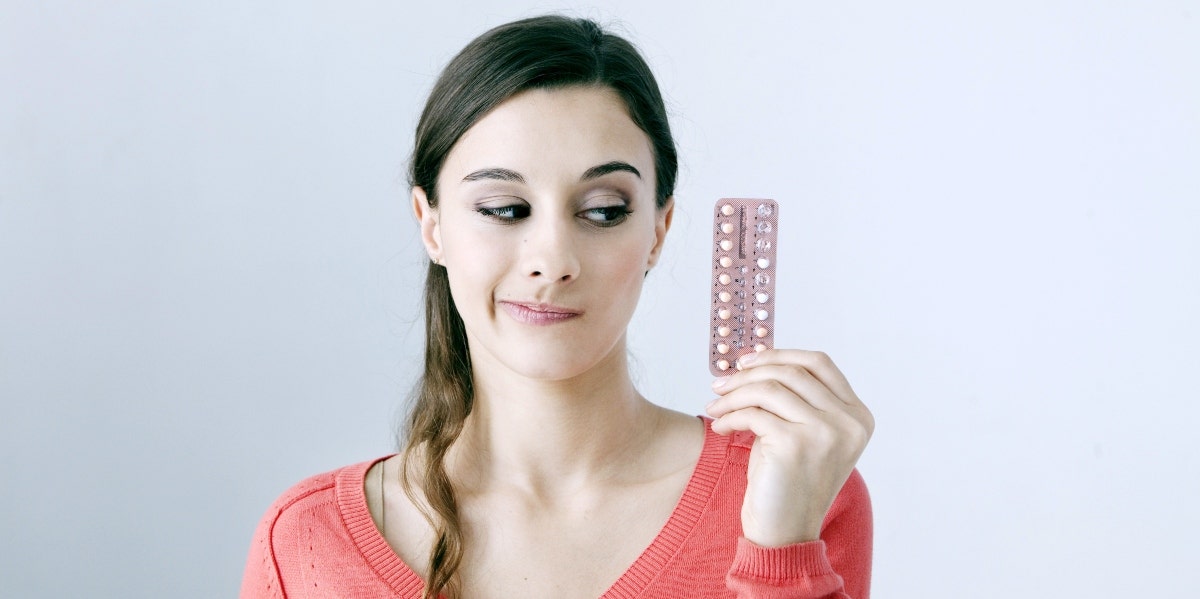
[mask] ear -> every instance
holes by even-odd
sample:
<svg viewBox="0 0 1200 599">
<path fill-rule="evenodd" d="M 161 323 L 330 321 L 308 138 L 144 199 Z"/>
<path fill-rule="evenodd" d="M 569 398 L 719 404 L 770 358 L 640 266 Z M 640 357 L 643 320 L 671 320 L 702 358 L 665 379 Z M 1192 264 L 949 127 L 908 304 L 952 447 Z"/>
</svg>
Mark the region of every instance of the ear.
<svg viewBox="0 0 1200 599">
<path fill-rule="evenodd" d="M 669 196 L 666 201 L 664 206 L 656 209 L 655 239 L 654 245 L 651 249 L 647 265 L 647 269 L 651 268 L 656 265 L 672 222 L 674 206 L 673 196 Z"/>
<path fill-rule="evenodd" d="M 431 260 L 436 263 L 440 263 L 442 256 L 442 249 L 438 213 L 436 209 L 429 207 L 427 195 L 422 187 L 412 187 L 412 209 L 420 227 L 422 241 Z"/>
</svg>

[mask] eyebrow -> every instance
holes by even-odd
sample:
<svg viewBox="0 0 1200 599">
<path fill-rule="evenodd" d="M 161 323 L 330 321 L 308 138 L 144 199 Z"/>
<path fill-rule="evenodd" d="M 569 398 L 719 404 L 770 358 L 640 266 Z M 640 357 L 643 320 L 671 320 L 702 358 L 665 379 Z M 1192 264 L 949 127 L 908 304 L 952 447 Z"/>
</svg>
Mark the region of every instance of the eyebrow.
<svg viewBox="0 0 1200 599">
<path fill-rule="evenodd" d="M 519 172 L 503 168 L 486 168 L 472 172 L 463 178 L 463 182 L 471 182 L 483 180 L 496 180 L 516 182 L 523 184 L 527 183 L 524 178 Z M 581 176 L 580 180 L 585 181 L 595 179 L 614 172 L 629 172 L 641 179 L 640 171 L 628 163 L 620 161 L 611 161 L 590 168 Z"/>
<path fill-rule="evenodd" d="M 470 182 L 482 180 L 497 180 L 518 182 L 524 184 L 525 180 L 523 176 L 515 171 L 509 169 L 499 168 L 487 168 L 474 171 L 463 178 L 463 182 Z"/>
<path fill-rule="evenodd" d="M 641 179 L 641 174 L 636 168 L 626 162 L 618 161 L 612 161 L 588 169 L 580 179 L 584 181 L 593 179 L 615 172 L 629 172 Z"/>
</svg>

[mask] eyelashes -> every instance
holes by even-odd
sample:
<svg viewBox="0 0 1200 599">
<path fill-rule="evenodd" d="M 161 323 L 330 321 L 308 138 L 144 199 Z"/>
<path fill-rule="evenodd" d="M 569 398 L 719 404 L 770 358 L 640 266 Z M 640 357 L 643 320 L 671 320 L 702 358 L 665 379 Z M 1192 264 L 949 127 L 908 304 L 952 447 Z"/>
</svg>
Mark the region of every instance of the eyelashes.
<svg viewBox="0 0 1200 599">
<path fill-rule="evenodd" d="M 528 205 L 518 204 L 496 207 L 477 207 L 476 212 L 493 219 L 500 221 L 514 222 L 521 219 L 528 217 L 530 211 Z"/>
<path fill-rule="evenodd" d="M 616 205 L 587 209 L 582 214 L 588 215 L 587 219 L 598 226 L 605 227 L 610 227 L 621 223 L 633 212 L 624 204 Z"/>
<path fill-rule="evenodd" d="M 589 208 L 576 214 L 591 225 L 604 228 L 618 225 L 625 221 L 632 212 L 626 203 Z M 521 203 L 499 206 L 480 206 L 475 208 L 476 212 L 488 218 L 504 224 L 514 224 L 530 216 L 532 210 L 527 204 Z"/>
</svg>

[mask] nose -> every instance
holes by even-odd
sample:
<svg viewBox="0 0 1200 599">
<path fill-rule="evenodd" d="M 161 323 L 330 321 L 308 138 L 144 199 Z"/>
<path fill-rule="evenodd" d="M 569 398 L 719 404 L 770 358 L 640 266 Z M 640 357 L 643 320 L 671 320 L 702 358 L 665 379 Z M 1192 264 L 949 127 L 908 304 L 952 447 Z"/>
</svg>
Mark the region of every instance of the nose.
<svg viewBox="0 0 1200 599">
<path fill-rule="evenodd" d="M 572 230 L 573 222 L 562 222 L 558 219 L 547 218 L 538 223 L 533 223 L 523 241 L 521 266 L 529 278 L 545 282 L 567 282 L 579 277 L 580 263 Z"/>
</svg>

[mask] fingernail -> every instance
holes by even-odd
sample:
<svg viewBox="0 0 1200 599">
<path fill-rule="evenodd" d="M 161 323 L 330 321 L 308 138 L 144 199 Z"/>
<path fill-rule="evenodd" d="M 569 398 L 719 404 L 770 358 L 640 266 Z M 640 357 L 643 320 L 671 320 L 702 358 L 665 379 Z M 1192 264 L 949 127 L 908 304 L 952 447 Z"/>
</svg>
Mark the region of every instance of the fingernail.
<svg viewBox="0 0 1200 599">
<path fill-rule="evenodd" d="M 712 384 L 713 388 L 718 388 L 724 386 L 730 377 L 728 376 L 723 376 L 714 380 Z"/>
<path fill-rule="evenodd" d="M 757 352 L 744 355 L 738 359 L 737 363 L 739 368 L 740 369 L 751 364 L 756 360 L 757 356 Z"/>
</svg>

